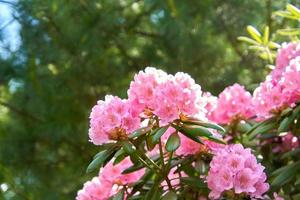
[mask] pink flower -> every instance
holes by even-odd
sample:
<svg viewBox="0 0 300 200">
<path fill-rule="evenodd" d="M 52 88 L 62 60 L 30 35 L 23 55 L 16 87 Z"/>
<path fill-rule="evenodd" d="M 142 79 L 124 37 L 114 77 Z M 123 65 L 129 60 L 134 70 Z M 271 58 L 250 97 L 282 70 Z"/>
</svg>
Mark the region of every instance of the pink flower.
<svg viewBox="0 0 300 200">
<path fill-rule="evenodd" d="M 235 192 L 238 193 L 246 192 L 248 193 L 252 193 L 256 191 L 256 188 L 253 186 L 255 185 L 257 181 L 257 177 L 253 176 L 253 172 L 252 170 L 248 168 L 245 168 L 241 170 L 236 174 L 235 181 Z"/>
<path fill-rule="evenodd" d="M 89 135 L 90 139 L 94 144 L 99 145 L 108 141 L 109 140 L 117 140 L 126 138 L 128 133 L 138 128 L 140 124 L 140 118 L 134 115 L 129 101 L 120 99 L 120 98 L 108 95 L 105 97 L 105 101 L 98 101 L 96 106 L 95 104 L 90 115 L 90 124 Z"/>
<path fill-rule="evenodd" d="M 152 109 L 154 114 L 160 118 L 162 124 L 166 124 L 175 120 L 175 119 L 179 119 L 179 115 L 192 116 L 196 116 L 202 119 L 205 115 L 205 101 L 202 97 L 201 87 L 195 83 L 193 79 L 189 75 L 182 73 L 178 73 L 174 75 L 176 76 L 169 75 L 166 81 L 158 85 L 154 92 L 155 104 Z"/>
<path fill-rule="evenodd" d="M 273 113 L 280 112 L 281 109 L 282 111 L 282 108 L 286 107 L 287 101 L 287 95 L 283 92 L 283 88 L 281 83 L 272 83 L 272 81 L 268 80 L 264 81 L 266 82 L 261 83 L 259 87 L 255 89 L 253 96 L 253 102 L 254 108 L 257 113 L 258 118 L 266 118 L 271 117 Z"/>
<path fill-rule="evenodd" d="M 281 49 L 279 49 L 276 58 L 276 68 L 280 69 L 284 68 L 288 65 L 290 61 L 298 56 L 300 56 L 300 43 L 283 43 Z"/>
<path fill-rule="evenodd" d="M 282 75 L 282 79 L 280 81 L 283 88 L 283 92 L 287 98 L 287 100 L 286 100 L 289 105 L 291 105 L 294 103 L 295 103 L 300 100 L 300 56 L 290 61 L 289 66 L 288 65 Z"/>
<path fill-rule="evenodd" d="M 204 94 L 203 92 L 203 98 L 206 99 L 206 104 L 205 108 L 207 111 L 207 118 L 212 121 L 216 120 L 215 119 L 214 112 L 212 112 L 216 109 L 218 101 L 218 98 L 214 96 L 210 93 L 209 92 L 205 92 Z"/>
<path fill-rule="evenodd" d="M 252 197 L 261 197 L 268 189 L 269 185 L 265 183 L 266 179 L 266 175 L 263 171 L 264 167 L 259 164 L 251 153 L 251 149 L 244 149 L 242 145 L 238 144 L 228 145 L 223 148 L 220 148 L 214 151 L 215 156 L 213 158 L 210 164 L 210 167 L 207 178 L 208 187 L 211 191 L 209 195 L 210 199 L 219 199 L 223 192 L 229 190 L 234 189 L 235 193 L 245 193 Z"/>
<path fill-rule="evenodd" d="M 143 112 L 145 108 L 153 108 L 155 101 L 154 94 L 155 90 L 160 83 L 164 82 L 167 78 L 167 74 L 161 70 L 158 70 L 152 67 L 148 67 L 144 70 L 146 71 L 141 71 L 137 74 L 135 75 L 134 79 L 135 80 L 131 82 L 130 87 L 127 93 L 128 93 L 129 100 L 133 103 L 135 108 L 137 109 L 139 113 Z"/>
<path fill-rule="evenodd" d="M 130 173 L 126 174 L 122 174 L 123 171 L 133 165 L 129 158 L 130 157 L 128 157 L 119 163 L 115 165 L 112 164 L 112 162 L 109 162 L 101 171 L 100 169 L 99 177 L 101 182 L 110 182 L 113 186 L 113 184 L 122 185 L 126 185 L 131 184 L 135 182 L 141 178 L 144 173 L 144 168 L 140 170 Z"/>
<path fill-rule="evenodd" d="M 300 57 L 296 57 L 295 59 L 291 60 L 288 64 L 282 71 L 279 77 L 275 78 L 271 76 L 267 76 L 267 80 L 261 83 L 259 87 L 255 89 L 253 97 L 253 104 L 259 118 L 267 118 L 275 113 L 279 113 L 285 108 L 289 106 L 293 108 L 294 104 L 300 100 Z"/>
<path fill-rule="evenodd" d="M 76 200 L 108 200 L 110 196 L 114 194 L 112 190 L 112 184 L 109 182 L 103 181 L 105 182 L 100 182 L 99 178 L 98 177 L 94 177 L 91 181 L 88 181 L 84 184 L 83 189 L 79 190 L 77 194 Z"/>
<path fill-rule="evenodd" d="M 212 119 L 211 120 L 216 122 L 218 123 L 222 123 L 226 124 L 231 122 L 232 120 L 239 119 L 247 119 L 253 116 L 254 114 L 252 103 L 252 98 L 251 94 L 244 89 L 244 87 L 238 84 L 234 84 L 233 86 L 230 86 L 226 88 L 223 92 L 221 92 L 218 98 L 217 104 L 211 115 Z"/>
<path fill-rule="evenodd" d="M 201 88 L 189 75 L 181 72 L 174 75 L 169 75 L 162 71 L 157 69 L 147 67 L 143 73 L 143 71 L 139 72 L 131 83 L 128 94 L 132 107 L 134 107 L 134 113 L 141 114 L 147 118 L 149 114 L 154 114 L 160 118 L 162 126 L 179 118 L 180 115 L 205 117 L 205 102 L 201 95 L 202 95 Z"/>
</svg>

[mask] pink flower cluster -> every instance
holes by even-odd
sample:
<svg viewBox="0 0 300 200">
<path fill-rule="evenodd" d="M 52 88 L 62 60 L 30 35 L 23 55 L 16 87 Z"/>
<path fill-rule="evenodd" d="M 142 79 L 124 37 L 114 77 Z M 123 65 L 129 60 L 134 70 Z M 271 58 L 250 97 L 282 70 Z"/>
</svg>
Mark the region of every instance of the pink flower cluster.
<svg viewBox="0 0 300 200">
<path fill-rule="evenodd" d="M 255 89 L 253 97 L 253 104 L 256 111 L 257 111 L 258 117 L 262 118 L 266 118 L 270 116 L 275 113 L 280 113 L 281 110 L 289 106 L 293 107 L 295 103 L 300 100 L 300 43 L 292 43 L 283 45 L 283 48 L 279 50 L 276 61 L 276 68 L 267 76 L 266 81 L 262 82 L 259 87 Z"/>
<path fill-rule="evenodd" d="M 186 116 L 195 116 L 205 118 L 205 101 L 202 96 L 201 87 L 188 75 L 184 73 L 177 73 L 174 75 L 169 75 L 162 71 L 149 67 L 143 71 L 139 72 L 131 83 L 128 92 L 129 99 L 125 100 L 109 95 L 105 96 L 105 101 L 98 101 L 96 106 L 94 106 L 90 115 L 90 124 L 89 135 L 90 139 L 94 144 L 99 145 L 108 141 L 109 140 L 116 140 L 125 139 L 129 133 L 140 127 L 141 120 L 154 114 L 159 117 L 161 126 L 181 117 L 181 115 Z"/>
<path fill-rule="evenodd" d="M 102 183 L 102 181 L 101 183 L 99 177 L 95 177 L 90 181 L 88 181 L 84 184 L 83 189 L 79 190 L 77 194 L 76 200 L 107 200 L 111 195 L 112 185 L 106 182 Z"/>
<path fill-rule="evenodd" d="M 262 195 L 269 189 L 269 185 L 265 182 L 266 180 L 266 175 L 264 172 L 264 167 L 258 163 L 255 157 L 247 147 L 245 150 L 241 144 L 235 144 L 233 145 L 229 145 L 224 148 L 221 148 L 216 151 L 212 161 L 211 161 L 207 179 L 208 186 L 211 191 L 209 195 L 210 199 L 219 199 L 223 192 L 230 190 L 234 190 L 236 194 L 245 193 L 249 195 L 253 198 L 262 198 Z"/>
<path fill-rule="evenodd" d="M 132 163 L 128 157 L 122 161 L 118 165 L 114 165 L 110 162 L 101 170 L 98 177 L 94 177 L 91 181 L 88 181 L 84 184 L 83 189 L 79 190 L 77 194 L 76 200 L 108 200 L 110 196 L 115 195 L 124 185 L 130 186 L 130 184 L 134 183 L 140 179 L 144 173 L 144 169 L 139 170 L 128 174 L 121 174 L 125 169 L 131 167 Z"/>
<path fill-rule="evenodd" d="M 117 97 L 114 97 L 110 95 L 105 96 L 105 101 L 98 101 L 96 105 L 92 109 L 90 116 L 90 123 L 89 136 L 91 140 L 94 144 L 99 145 L 108 141 L 109 140 L 117 140 L 126 138 L 128 133 L 138 128 L 140 124 L 140 118 L 134 114 L 133 108 L 128 100 L 123 100 Z"/>
<path fill-rule="evenodd" d="M 143 71 L 136 75 L 130 85 L 128 92 L 128 96 L 134 107 L 139 108 L 140 111 L 149 111 L 158 116 L 162 124 L 166 124 L 174 120 L 179 118 L 180 115 L 193 116 L 199 115 L 199 117 L 204 117 L 205 112 L 204 105 L 205 107 L 205 102 L 201 95 L 202 95 L 201 87 L 187 74 L 179 72 L 174 75 L 169 75 L 160 70 L 156 70 L 155 68 L 147 67 L 143 73 Z"/>
<path fill-rule="evenodd" d="M 220 94 L 217 101 L 216 106 L 212 107 L 214 108 L 209 116 L 209 119 L 217 123 L 221 123 L 226 124 L 236 119 L 247 119 L 253 116 L 254 114 L 252 103 L 252 98 L 251 94 L 244 89 L 244 87 L 238 84 L 234 84 L 234 85 L 228 87 L 222 92 Z"/>
</svg>

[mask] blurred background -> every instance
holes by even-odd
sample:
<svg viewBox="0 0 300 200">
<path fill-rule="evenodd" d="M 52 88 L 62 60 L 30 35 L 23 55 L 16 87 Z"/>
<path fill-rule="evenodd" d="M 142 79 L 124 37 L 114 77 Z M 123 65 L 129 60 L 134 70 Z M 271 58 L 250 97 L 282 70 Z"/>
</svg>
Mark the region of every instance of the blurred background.
<svg viewBox="0 0 300 200">
<path fill-rule="evenodd" d="M 273 17 L 271 12 L 284 8 L 287 1 L 299 6 L 299 1 L 273 0 L 194 0 L 187 1 L 175 0 L 159 1 L 155 0 L 0 0 L 0 199 L 41 199 L 48 200 L 73 199 L 84 182 L 97 174 L 85 174 L 85 170 L 92 157 L 97 151 L 97 147 L 88 142 L 88 118 L 91 107 L 106 94 L 118 95 L 126 99 L 126 91 L 135 73 L 147 66 L 154 66 L 170 73 L 181 71 L 189 73 L 202 87 L 203 91 L 210 91 L 216 95 L 228 85 L 237 82 L 245 85 L 247 89 L 252 90 L 256 83 L 262 80 L 267 72 L 266 63 L 247 51 L 244 44 L 237 41 L 237 36 L 246 35 L 245 27 L 249 24 L 255 25 L 260 31 L 266 23 L 272 30 L 286 22 Z"/>
</svg>

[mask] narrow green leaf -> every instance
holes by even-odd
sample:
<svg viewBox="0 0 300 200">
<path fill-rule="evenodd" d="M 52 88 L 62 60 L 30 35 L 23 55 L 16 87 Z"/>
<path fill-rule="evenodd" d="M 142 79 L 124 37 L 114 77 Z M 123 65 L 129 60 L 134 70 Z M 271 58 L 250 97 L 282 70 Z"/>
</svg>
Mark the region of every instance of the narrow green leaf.
<svg viewBox="0 0 300 200">
<path fill-rule="evenodd" d="M 171 191 L 170 191 L 165 195 L 163 196 L 162 200 L 177 200 L 177 196 L 175 192 Z"/>
<path fill-rule="evenodd" d="M 145 127 L 138 129 L 133 132 L 133 133 L 129 135 L 129 138 L 133 138 L 138 137 L 144 134 L 145 134 L 150 131 L 152 127 Z"/>
<path fill-rule="evenodd" d="M 264 30 L 263 41 L 264 45 L 267 45 L 269 41 L 269 28 L 267 25 Z"/>
<path fill-rule="evenodd" d="M 288 131 L 289 129 L 290 124 L 293 122 L 293 116 L 287 116 L 289 117 L 285 117 L 281 122 L 279 126 L 278 131 L 279 133 Z"/>
<path fill-rule="evenodd" d="M 120 149 L 116 152 L 114 156 L 115 157 L 115 161 L 114 159 L 113 165 L 115 165 L 119 163 L 126 158 L 127 154 L 125 153 L 124 149 L 120 148 L 122 149 Z"/>
<path fill-rule="evenodd" d="M 180 138 L 178 134 L 179 133 L 174 133 L 170 135 L 167 141 L 166 146 L 166 150 L 169 152 L 173 152 L 177 150 L 180 145 Z"/>
<path fill-rule="evenodd" d="M 288 29 L 281 29 L 277 30 L 278 34 L 286 36 L 292 36 L 299 35 L 300 33 L 300 28 L 290 28 Z"/>
<path fill-rule="evenodd" d="M 135 150 L 134 146 L 130 143 L 128 142 L 124 142 L 123 144 L 123 148 L 126 153 L 130 155 L 134 153 L 135 151 Z"/>
<path fill-rule="evenodd" d="M 254 40 L 247 37 L 241 36 L 237 38 L 239 39 L 237 40 L 241 41 L 254 45 L 259 45 L 259 43 Z"/>
<path fill-rule="evenodd" d="M 86 172 L 88 173 L 96 169 L 100 169 L 100 168 L 104 162 L 109 156 L 111 152 L 107 150 L 106 151 L 100 152 L 98 156 L 96 157 L 95 158 L 88 166 Z"/>
<path fill-rule="evenodd" d="M 273 186 L 281 186 L 285 184 L 290 181 L 292 177 L 294 177 L 297 173 L 298 172 L 300 171 L 300 161 L 297 162 L 293 164 L 295 165 L 293 165 L 285 170 L 282 170 L 280 174 L 275 178 L 271 184 Z"/>
<path fill-rule="evenodd" d="M 203 179 L 201 179 L 197 177 L 182 177 L 181 180 L 182 183 L 194 188 L 199 189 L 207 189 L 207 185 L 208 184 L 204 183 Z"/>
<path fill-rule="evenodd" d="M 185 130 L 181 130 L 180 132 L 187 137 L 196 142 L 202 144 L 204 144 L 202 140 L 200 138 L 189 133 L 184 131 Z"/>
<path fill-rule="evenodd" d="M 186 124 L 193 124 L 202 126 L 207 128 L 211 128 L 222 132 L 226 132 L 226 130 L 221 126 L 217 124 L 209 122 L 205 122 L 197 120 L 189 120 L 183 123 Z"/>
<path fill-rule="evenodd" d="M 189 126 L 185 125 L 181 128 L 185 131 L 183 132 L 187 132 L 191 134 L 191 135 L 198 136 L 208 137 L 213 135 L 208 129 L 200 126 L 191 125 Z"/>
<path fill-rule="evenodd" d="M 296 7 L 291 4 L 287 4 L 286 9 L 296 17 L 299 19 L 300 19 L 300 10 Z"/>
<path fill-rule="evenodd" d="M 249 139 L 252 139 L 259 134 L 263 134 L 268 132 L 276 128 L 277 127 L 277 123 L 275 122 L 271 123 L 270 123 L 262 125 L 257 128 L 249 135 Z"/>
<path fill-rule="evenodd" d="M 268 47 L 271 49 L 279 49 L 281 47 L 280 44 L 270 41 L 268 44 Z"/>
<path fill-rule="evenodd" d="M 261 44 L 262 42 L 261 35 L 257 29 L 252 26 L 248 25 L 250 26 L 247 26 L 247 30 L 251 37 L 257 41 L 257 42 Z"/>
<path fill-rule="evenodd" d="M 275 15 L 282 17 L 291 19 L 296 20 L 298 20 L 298 17 L 295 16 L 290 13 L 291 12 L 285 11 L 277 11 L 276 10 Z"/>
<path fill-rule="evenodd" d="M 157 143 L 161 137 L 167 130 L 169 127 L 170 126 L 166 126 L 159 128 L 151 137 L 152 141 L 155 143 Z"/>
</svg>

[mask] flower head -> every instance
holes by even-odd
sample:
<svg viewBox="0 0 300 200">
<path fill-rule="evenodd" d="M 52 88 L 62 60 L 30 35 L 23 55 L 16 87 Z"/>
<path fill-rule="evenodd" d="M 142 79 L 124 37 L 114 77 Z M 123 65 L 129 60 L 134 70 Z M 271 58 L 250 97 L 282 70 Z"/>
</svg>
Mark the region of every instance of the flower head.
<svg viewBox="0 0 300 200">
<path fill-rule="evenodd" d="M 108 141 L 109 140 L 116 140 L 125 139 L 130 132 L 138 128 L 140 123 L 140 119 L 133 114 L 131 106 L 129 100 L 123 100 L 117 97 L 114 97 L 110 95 L 105 96 L 105 101 L 98 101 L 96 106 L 95 104 L 90 115 L 90 123 L 89 136 L 91 140 L 94 144 L 99 145 Z"/>
</svg>

